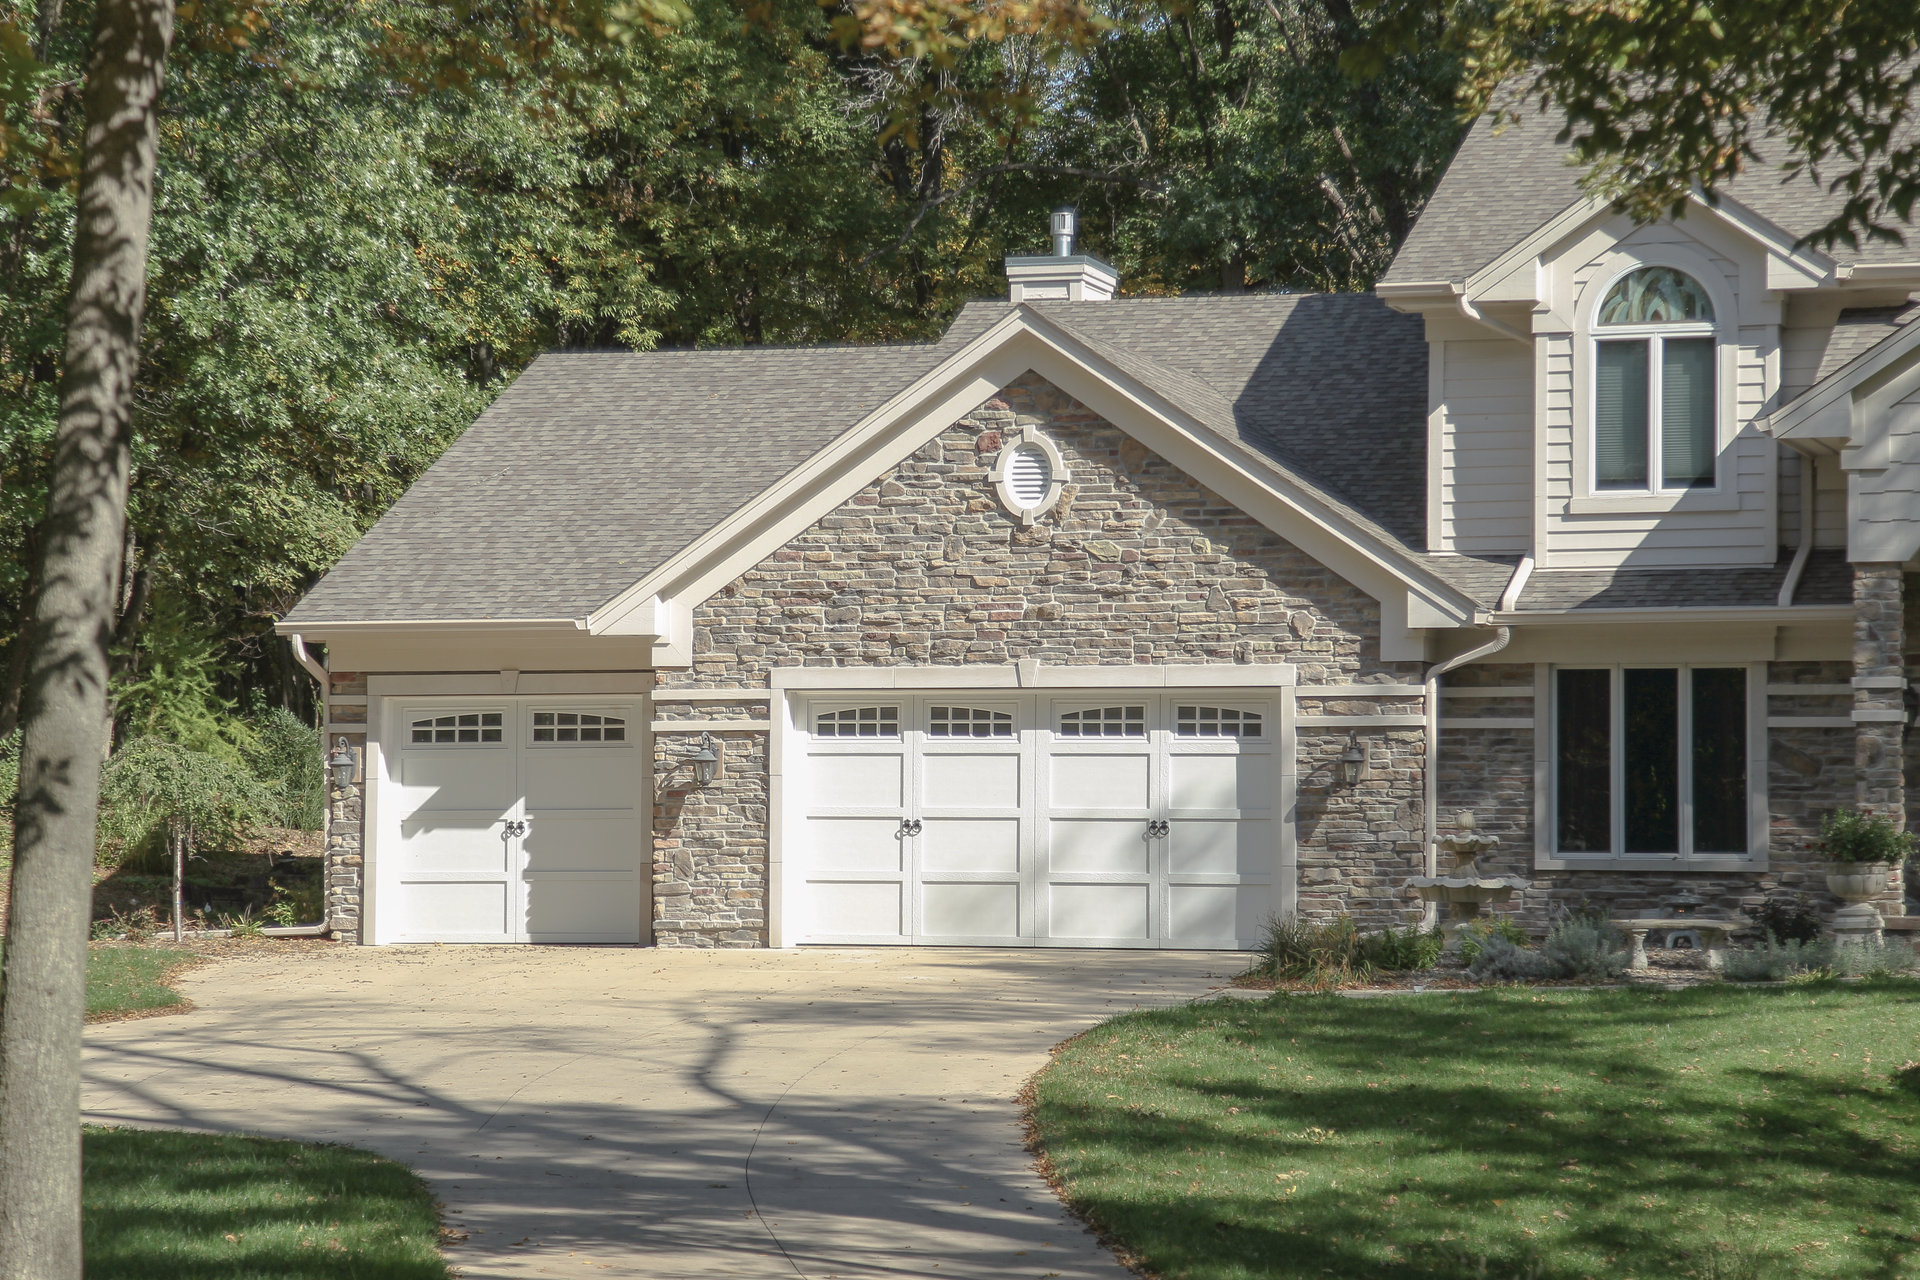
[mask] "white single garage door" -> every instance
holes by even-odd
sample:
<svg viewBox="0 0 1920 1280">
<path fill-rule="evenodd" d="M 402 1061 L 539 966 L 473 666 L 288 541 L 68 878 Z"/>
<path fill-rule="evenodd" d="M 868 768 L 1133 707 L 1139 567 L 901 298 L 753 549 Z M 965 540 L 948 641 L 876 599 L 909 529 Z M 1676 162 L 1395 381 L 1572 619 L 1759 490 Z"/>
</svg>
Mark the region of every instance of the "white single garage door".
<svg viewBox="0 0 1920 1280">
<path fill-rule="evenodd" d="M 1199 948 L 1243 948 L 1257 945 L 1264 920 L 1272 913 L 1278 843 L 1272 806 L 1278 791 L 1271 700 L 1223 696 L 955 695 L 818 697 L 803 707 L 804 768 L 788 785 L 800 785 L 799 831 L 788 833 L 794 937 L 800 942 Z"/>
<path fill-rule="evenodd" d="M 376 942 L 640 943 L 648 915 L 649 805 L 640 740 L 641 702 L 538 698 L 391 700 L 384 756 L 387 768 L 379 805 L 375 914 Z"/>
</svg>

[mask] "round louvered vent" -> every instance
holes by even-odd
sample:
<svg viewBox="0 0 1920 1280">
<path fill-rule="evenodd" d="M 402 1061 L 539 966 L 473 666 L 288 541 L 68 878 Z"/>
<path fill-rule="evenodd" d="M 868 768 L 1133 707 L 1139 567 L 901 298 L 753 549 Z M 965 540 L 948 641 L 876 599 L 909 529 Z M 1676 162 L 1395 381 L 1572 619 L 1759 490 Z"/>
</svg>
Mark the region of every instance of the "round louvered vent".
<svg viewBox="0 0 1920 1280">
<path fill-rule="evenodd" d="M 1007 488 L 1017 506 L 1028 508 L 1038 506 L 1047 497 L 1052 477 L 1052 468 L 1048 456 L 1042 449 L 1029 445 L 1019 447 L 1013 452 L 1006 471 Z"/>
</svg>

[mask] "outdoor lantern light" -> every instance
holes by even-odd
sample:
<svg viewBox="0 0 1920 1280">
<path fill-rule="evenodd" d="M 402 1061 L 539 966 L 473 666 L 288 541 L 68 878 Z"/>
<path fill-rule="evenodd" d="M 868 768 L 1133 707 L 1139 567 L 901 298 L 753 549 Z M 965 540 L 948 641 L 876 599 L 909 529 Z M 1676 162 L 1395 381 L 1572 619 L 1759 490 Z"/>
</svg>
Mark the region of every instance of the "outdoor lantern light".
<svg viewBox="0 0 1920 1280">
<path fill-rule="evenodd" d="M 695 785 L 700 788 L 709 785 L 715 780 L 720 759 L 714 740 L 710 734 L 702 733 L 699 750 L 690 757 L 689 761 L 693 767 Z"/>
<path fill-rule="evenodd" d="M 343 735 L 336 738 L 336 747 L 328 762 L 331 766 L 335 783 L 340 789 L 351 785 L 355 769 L 355 761 L 346 737 Z"/>
<path fill-rule="evenodd" d="M 1356 783 L 1367 756 L 1356 738 L 1350 738 L 1349 747 L 1339 760 L 1342 780 L 1349 785 Z"/>
</svg>

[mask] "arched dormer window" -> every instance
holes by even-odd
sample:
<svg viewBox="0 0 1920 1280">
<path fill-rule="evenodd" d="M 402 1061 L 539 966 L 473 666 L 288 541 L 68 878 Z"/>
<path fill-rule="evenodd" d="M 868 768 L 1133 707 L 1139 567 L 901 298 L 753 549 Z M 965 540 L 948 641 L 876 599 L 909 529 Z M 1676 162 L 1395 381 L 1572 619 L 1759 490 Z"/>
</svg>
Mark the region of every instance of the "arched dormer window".
<svg viewBox="0 0 1920 1280">
<path fill-rule="evenodd" d="M 1599 306 L 1594 325 L 1593 488 L 1603 491 L 1671 491 L 1715 487 L 1717 443 L 1715 312 L 1706 290 L 1691 276 L 1670 267 L 1650 266 L 1632 270 L 1613 284 Z"/>
</svg>

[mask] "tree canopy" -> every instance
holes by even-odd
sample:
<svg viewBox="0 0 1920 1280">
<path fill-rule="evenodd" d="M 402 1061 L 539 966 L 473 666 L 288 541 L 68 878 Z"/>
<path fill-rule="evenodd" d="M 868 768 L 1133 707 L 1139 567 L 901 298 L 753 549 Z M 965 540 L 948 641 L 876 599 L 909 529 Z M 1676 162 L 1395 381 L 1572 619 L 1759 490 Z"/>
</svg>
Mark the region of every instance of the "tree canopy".
<svg viewBox="0 0 1920 1280">
<path fill-rule="evenodd" d="M 115 684 L 120 732 L 207 742 L 204 723 L 259 691 L 273 704 L 306 707 L 307 689 L 269 627 L 533 356 L 544 350 L 930 338 L 966 298 L 1002 293 L 1001 258 L 1042 249 L 1049 207 L 1077 202 L 1088 248 L 1117 262 L 1133 291 L 1365 288 L 1384 267 L 1458 140 L 1458 56 L 1431 40 L 1356 80 L 1339 63 L 1374 30 L 1342 0 L 1231 0 L 1168 9 L 1146 0 L 1054 0 L 993 10 L 866 3 L 830 10 L 808 1 L 408 5 L 395 0 L 230 0 L 184 7 L 165 87 Z M 36 32 L 37 50 L 7 45 L 0 233 L 0 735 L 16 713 L 57 407 L 61 303 L 69 271 L 81 69 L 93 0 L 58 7 L 0 0 L 0 31 Z"/>
</svg>

